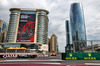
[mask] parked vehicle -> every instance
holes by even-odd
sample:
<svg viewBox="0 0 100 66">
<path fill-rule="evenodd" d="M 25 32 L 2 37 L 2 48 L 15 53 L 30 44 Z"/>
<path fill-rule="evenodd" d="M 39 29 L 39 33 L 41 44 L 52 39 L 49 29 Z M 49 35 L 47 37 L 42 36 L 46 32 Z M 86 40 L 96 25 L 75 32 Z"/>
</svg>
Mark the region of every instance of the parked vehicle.
<svg viewBox="0 0 100 66">
<path fill-rule="evenodd" d="M 51 53 L 51 56 L 56 56 L 58 54 L 56 53 Z"/>
</svg>

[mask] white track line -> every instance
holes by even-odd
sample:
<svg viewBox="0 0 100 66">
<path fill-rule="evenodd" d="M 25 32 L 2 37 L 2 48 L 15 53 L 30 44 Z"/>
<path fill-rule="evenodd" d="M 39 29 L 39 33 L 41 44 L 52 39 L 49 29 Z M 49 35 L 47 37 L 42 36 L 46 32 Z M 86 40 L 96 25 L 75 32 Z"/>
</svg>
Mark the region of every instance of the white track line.
<svg viewBox="0 0 100 66">
<path fill-rule="evenodd" d="M 25 60 L 4 60 L 7 61 L 63 61 L 65 60 L 53 59 L 46 59 L 48 60 L 44 59 L 46 60 L 38 59 L 27 59 Z"/>
<path fill-rule="evenodd" d="M 30 61 L 28 60 L 4 60 L 7 61 Z"/>
<path fill-rule="evenodd" d="M 41 64 L 62 64 L 60 63 L 38 63 Z M 36 62 L 36 64 L 37 64 L 37 63 Z"/>
<path fill-rule="evenodd" d="M 64 61 L 62 60 L 53 59 L 47 60 L 49 59 L 45 60 L 37 59 L 30 60 L 26 59 L 27 60 L 1 60 L 0 62 L 11 62 L 22 61 Z"/>
<path fill-rule="evenodd" d="M 99 65 L 100 66 L 100 63 L 85 63 L 85 65 Z"/>
</svg>

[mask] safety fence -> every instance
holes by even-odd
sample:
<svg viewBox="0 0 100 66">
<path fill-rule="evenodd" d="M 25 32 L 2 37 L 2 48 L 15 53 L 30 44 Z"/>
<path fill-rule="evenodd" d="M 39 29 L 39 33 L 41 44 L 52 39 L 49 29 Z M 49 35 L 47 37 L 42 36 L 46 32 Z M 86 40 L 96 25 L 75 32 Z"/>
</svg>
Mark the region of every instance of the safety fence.
<svg viewBox="0 0 100 66">
<path fill-rule="evenodd" d="M 23 53 L 19 54 L 14 54 L 10 53 L 6 54 L 2 53 L 1 55 L 0 53 L 0 58 L 33 58 L 46 57 L 50 57 L 52 55 L 48 55 L 36 54 L 26 54 L 28 53 L 24 54 L 25 53 L 21 54 Z"/>
<path fill-rule="evenodd" d="M 86 41 L 73 41 L 73 52 L 100 52 L 100 40 L 88 40 Z"/>
</svg>

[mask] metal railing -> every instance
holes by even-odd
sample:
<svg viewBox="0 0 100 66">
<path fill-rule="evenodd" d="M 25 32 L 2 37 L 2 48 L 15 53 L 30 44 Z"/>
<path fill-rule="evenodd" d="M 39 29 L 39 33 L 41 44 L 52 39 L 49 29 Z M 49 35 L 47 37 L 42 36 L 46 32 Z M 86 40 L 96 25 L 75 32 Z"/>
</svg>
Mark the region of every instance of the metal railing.
<svg viewBox="0 0 100 66">
<path fill-rule="evenodd" d="M 73 41 L 73 52 L 100 52 L 100 40 L 88 40 L 86 41 Z"/>
</svg>

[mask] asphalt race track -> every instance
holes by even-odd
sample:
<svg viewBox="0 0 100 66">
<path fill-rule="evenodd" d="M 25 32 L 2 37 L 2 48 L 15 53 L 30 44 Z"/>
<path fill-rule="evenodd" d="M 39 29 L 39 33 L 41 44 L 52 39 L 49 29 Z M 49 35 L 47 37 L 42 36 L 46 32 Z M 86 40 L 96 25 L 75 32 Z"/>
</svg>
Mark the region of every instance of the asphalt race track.
<svg viewBox="0 0 100 66">
<path fill-rule="evenodd" d="M 46 66 L 47 64 L 48 66 L 58 66 L 61 65 L 61 66 L 65 66 L 65 65 L 74 65 L 74 66 L 77 66 L 77 65 L 85 65 L 85 66 L 90 65 L 90 66 L 94 66 L 94 65 L 100 66 L 100 61 L 99 60 L 67 60 L 65 61 L 65 60 L 61 60 L 61 56 L 51 56 L 51 57 L 46 57 L 44 58 L 42 57 L 42 58 L 34 58 L 32 59 L 32 58 L 8 58 L 8 59 L 0 59 L 0 66 L 13 66 L 14 65 L 14 66 L 21 66 L 23 64 L 24 66 L 34 65 L 34 66 L 42 66 L 43 65 L 43 66 Z M 8 65 L 5 65 L 8 64 Z M 28 65 L 28 64 L 30 64 Z M 41 65 L 41 64 L 43 64 Z M 50 64 L 52 64 L 50 65 Z M 15 64 L 15 65 L 14 65 Z M 34 64 L 35 64 L 35 65 Z M 39 64 L 40 64 L 40 65 Z M 48 65 L 49 64 L 49 65 Z"/>
</svg>

